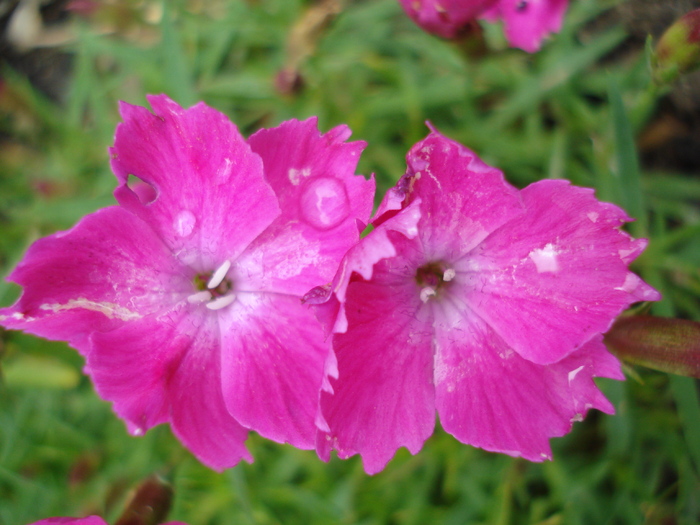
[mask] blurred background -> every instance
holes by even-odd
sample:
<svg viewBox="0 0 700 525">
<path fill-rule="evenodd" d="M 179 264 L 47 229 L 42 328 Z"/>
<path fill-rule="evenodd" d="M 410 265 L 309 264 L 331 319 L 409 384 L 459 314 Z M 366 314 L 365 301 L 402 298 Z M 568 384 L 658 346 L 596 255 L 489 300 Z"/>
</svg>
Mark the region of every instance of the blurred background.
<svg viewBox="0 0 700 525">
<path fill-rule="evenodd" d="M 546 41 L 541 52 L 532 55 L 508 47 L 499 24 L 483 24 L 483 31 L 453 43 L 425 34 L 406 17 L 396 0 L 0 0 L 0 274 L 6 277 L 35 238 L 70 227 L 85 214 L 114 203 L 107 151 L 118 120 L 118 100 L 146 106 L 145 93 L 165 93 L 186 107 L 201 100 L 229 115 L 245 135 L 288 119 L 317 115 L 323 132 L 343 122 L 352 127 L 354 139 L 369 142 L 358 171 L 377 175 L 379 197 L 404 173 L 407 149 L 427 134 L 426 119 L 450 137 L 467 145 L 519 187 L 543 178 L 566 178 L 579 185 L 596 188 L 598 198 L 620 204 L 636 219 L 629 232 L 651 239 L 648 250 L 635 262 L 635 270 L 665 295 L 652 313 L 700 320 L 700 76 L 691 74 L 661 90 L 651 85 L 645 41 L 700 2 L 665 0 L 572 0 L 562 32 Z M 67 346 L 0 329 L 0 525 L 22 525 L 49 516 L 100 514 L 114 524 L 137 486 L 153 473 L 170 483 L 174 496 L 169 518 L 192 524 L 641 524 L 695 524 L 700 522 L 700 408 L 696 380 L 628 366 L 626 383 L 600 379 L 599 385 L 618 408 L 615 417 L 593 412 L 566 437 L 553 440 L 554 462 L 535 464 L 462 445 L 438 428 L 418 456 L 402 450 L 381 474 L 365 476 L 358 458 L 324 464 L 311 452 L 271 443 L 252 434 L 248 445 L 256 461 L 217 474 L 200 465 L 162 425 L 139 438 L 131 437 L 81 373 L 82 359 Z M 0 283 L 0 305 L 8 306 L 20 295 L 18 286 Z"/>
</svg>

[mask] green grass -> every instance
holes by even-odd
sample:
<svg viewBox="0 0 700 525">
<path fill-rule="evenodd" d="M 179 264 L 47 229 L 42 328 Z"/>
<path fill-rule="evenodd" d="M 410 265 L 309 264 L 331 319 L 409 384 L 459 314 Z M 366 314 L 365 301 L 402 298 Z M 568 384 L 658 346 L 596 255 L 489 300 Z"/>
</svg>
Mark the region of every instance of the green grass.
<svg viewBox="0 0 700 525">
<path fill-rule="evenodd" d="M 617 26 L 580 37 L 582 28 L 616 4 L 605 0 L 572 2 L 564 29 L 535 56 L 507 47 L 497 27 L 484 31 L 489 51 L 479 56 L 419 31 L 392 0 L 352 1 L 318 40 L 315 52 L 302 63 L 303 90 L 286 96 L 275 91 L 274 78 L 285 63 L 285 42 L 291 28 L 311 2 L 283 0 L 189 2 L 171 1 L 159 23 L 141 23 L 120 34 L 101 34 L 94 22 L 81 22 L 67 51 L 74 55 L 74 70 L 64 104 L 51 103 L 17 73 L 5 67 L 0 100 L 0 273 L 6 276 L 35 238 L 73 225 L 83 215 L 114 202 L 107 153 L 118 119 L 117 100 L 145 105 L 145 94 L 164 92 L 185 106 L 201 100 L 227 113 L 246 135 L 284 120 L 318 115 L 322 130 L 347 122 L 355 139 L 368 141 L 359 171 L 376 174 L 380 196 L 403 174 L 407 149 L 427 133 L 426 119 L 500 169 L 518 187 L 546 177 L 566 177 L 576 184 L 596 188 L 599 198 L 616 202 L 637 218 L 630 231 L 650 239 L 648 251 L 637 261 L 634 269 L 665 294 L 654 313 L 700 320 L 700 182 L 690 174 L 648 171 L 638 163 L 635 140 L 652 111 L 638 108 L 650 91 L 644 49 L 620 62 L 610 58 L 627 37 Z M 107 403 L 100 400 L 82 373 L 82 359 L 64 344 L 48 342 L 14 332 L 4 332 L 1 339 L 0 432 L 0 525 L 21 525 L 49 516 L 99 513 L 114 523 L 134 487 L 153 472 L 171 482 L 175 496 L 170 518 L 192 524 L 562 524 L 693 524 L 700 521 L 700 412 L 696 381 L 637 368 L 641 381 L 599 381 L 619 412 L 614 416 L 592 413 L 565 438 L 553 440 L 554 461 L 540 464 L 488 453 L 459 443 L 439 429 L 415 458 L 403 449 L 380 475 L 365 476 L 358 458 L 324 464 L 313 454 L 251 437 L 248 444 L 256 460 L 218 475 L 197 463 L 164 426 L 138 438 L 130 437 Z M 0 283 L 0 305 L 10 305 L 20 292 L 15 285 Z M 139 16 L 139 2 L 124 2 Z"/>
</svg>

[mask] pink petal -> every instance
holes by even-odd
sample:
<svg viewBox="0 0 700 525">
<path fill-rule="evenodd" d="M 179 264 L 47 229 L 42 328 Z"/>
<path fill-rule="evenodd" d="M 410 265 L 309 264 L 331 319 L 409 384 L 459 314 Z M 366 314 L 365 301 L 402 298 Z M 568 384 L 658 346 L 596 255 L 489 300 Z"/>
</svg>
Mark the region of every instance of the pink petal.
<svg viewBox="0 0 700 525">
<path fill-rule="evenodd" d="M 86 371 L 92 378 L 97 393 L 104 399 L 113 402 L 114 411 L 125 421 L 130 432 L 135 435 L 141 435 L 155 425 L 170 421 L 169 382 L 179 366 L 183 355 L 191 344 L 189 338 L 178 335 L 174 329 L 151 318 L 146 318 L 105 333 L 95 333 L 92 337 L 92 350 L 88 355 Z"/>
<path fill-rule="evenodd" d="M 239 261 L 239 279 L 244 280 L 248 289 L 301 295 L 313 287 L 331 280 L 344 253 L 358 241 L 360 231 L 369 220 L 374 198 L 374 182 L 354 173 L 365 142 L 344 142 L 350 135 L 349 127 L 340 126 L 323 135 L 318 131 L 316 117 L 304 121 L 290 120 L 275 128 L 260 130 L 248 139 L 252 150 L 262 158 L 267 180 L 278 196 L 282 213 L 264 234 L 255 241 Z"/>
<path fill-rule="evenodd" d="M 399 447 L 404 446 L 413 454 L 417 453 L 434 429 L 434 392 L 432 380 L 431 322 L 418 298 L 417 285 L 405 274 L 406 258 L 394 257 L 380 262 L 375 266 L 371 283 L 361 280 L 352 281 L 347 289 L 347 333 L 334 335 L 333 344 L 337 359 L 338 379 L 331 382 L 333 393 L 323 392 L 321 396 L 321 410 L 330 431 L 318 434 L 317 451 L 321 459 L 328 460 L 331 450 L 335 449 L 342 459 L 358 453 L 362 456 L 365 470 L 371 474 L 381 471 Z"/>
<path fill-rule="evenodd" d="M 521 193 L 528 212 L 496 231 L 475 250 L 461 261 L 461 270 L 474 281 L 473 291 L 466 299 L 467 304 L 494 329 L 496 333 L 524 358 L 542 364 L 557 362 L 595 335 L 606 331 L 620 312 L 644 294 L 647 300 L 657 300 L 660 296 L 627 270 L 630 255 L 639 253 L 640 244 L 618 229 L 629 218 L 616 206 L 595 200 L 592 190 L 570 186 L 566 181 L 545 180 L 528 186 Z"/>
<path fill-rule="evenodd" d="M 423 30 L 450 39 L 458 37 L 467 25 L 476 19 L 480 14 L 497 0 L 398 0 L 406 12 Z"/>
<path fill-rule="evenodd" d="M 9 278 L 24 288 L 22 296 L 13 307 L 0 309 L 0 323 L 7 328 L 18 329 L 50 339 L 67 341 L 84 355 L 88 350 L 88 337 L 91 332 L 109 330 L 128 322 L 168 308 L 187 293 L 190 275 L 170 254 L 167 248 L 144 222 L 119 207 L 109 207 L 88 215 L 69 231 L 56 233 L 35 242 Z"/>
<path fill-rule="evenodd" d="M 488 20 L 499 18 L 504 20 L 506 37 L 511 45 L 532 53 L 539 50 L 542 40 L 550 34 L 558 32 L 561 28 L 564 15 L 568 5 L 568 0 L 499 0 L 497 4 L 483 15 Z"/>
<path fill-rule="evenodd" d="M 310 309 L 302 305 L 298 297 L 270 294 L 240 294 L 235 305 L 221 315 L 223 389 L 226 406 L 233 417 L 243 425 L 276 442 L 286 442 L 303 449 L 314 448 L 316 428 L 315 423 L 318 407 L 318 397 L 324 375 L 324 364 L 330 349 L 324 338 L 321 328 Z"/>
<path fill-rule="evenodd" d="M 417 224 L 420 219 L 420 199 L 416 199 L 398 214 L 386 214 L 380 218 L 384 221 L 366 237 L 349 251 L 343 259 L 331 285 L 316 288 L 307 293 L 302 300 L 306 303 L 313 305 L 317 317 L 324 327 L 327 335 L 332 332 L 343 333 L 347 328 L 347 321 L 345 311 L 346 290 L 353 276 L 359 276 L 366 280 L 371 280 L 373 273 L 374 265 L 381 260 L 395 256 L 397 252 L 392 241 L 395 238 L 414 238 L 418 233 Z M 388 219 L 383 219 L 389 215 L 393 215 Z"/>
<path fill-rule="evenodd" d="M 592 381 L 593 375 L 623 379 L 618 362 L 605 348 L 599 336 L 560 362 L 549 365 L 539 365 L 523 359 L 482 322 L 472 319 L 457 331 L 439 331 L 436 335 L 436 363 L 435 367 L 436 405 L 443 428 L 462 442 L 488 450 L 526 458 L 532 461 L 551 459 L 549 438 L 561 436 L 570 431 L 573 422 L 583 419 L 589 408 L 596 408 L 610 414 L 614 410 Z"/>
<path fill-rule="evenodd" d="M 144 108 L 123 103 L 120 108 L 124 122 L 117 127 L 114 146 L 111 150 L 113 170 L 121 184 L 114 193 L 121 205 L 138 215 L 154 229 L 165 243 L 182 261 L 200 271 L 210 271 L 226 260 L 235 259 L 280 213 L 274 193 L 264 178 L 261 159 L 252 152 L 236 128 L 225 115 L 201 103 L 189 109 L 183 109 L 164 95 L 148 97 L 154 111 L 153 115 Z M 138 197 L 145 192 L 132 190 L 126 185 L 130 173 L 154 188 L 156 197 L 152 202 L 144 202 Z"/>
<path fill-rule="evenodd" d="M 100 516 L 90 516 L 83 518 L 57 517 L 45 519 L 35 522 L 29 525 L 66 525 L 70 524 L 75 525 L 108 525 Z"/>
<path fill-rule="evenodd" d="M 192 314 L 193 306 L 182 307 L 159 319 L 150 317 L 130 323 L 119 329 L 93 335 L 93 348 L 87 359 L 87 371 L 91 375 L 97 391 L 105 399 L 113 402 L 115 412 L 126 420 L 131 431 L 139 435 L 155 424 L 170 421 L 174 433 L 197 458 L 212 469 L 221 470 L 234 466 L 242 459 L 253 461 L 244 444 L 248 432 L 230 416 L 224 405 L 221 388 L 219 332 L 216 316 Z"/>
<path fill-rule="evenodd" d="M 426 138 L 412 147 L 407 156 L 408 168 L 403 180 L 398 183 L 408 186 L 406 202 L 420 197 L 422 218 L 418 227 L 426 258 L 430 261 L 454 261 L 483 241 L 489 234 L 523 212 L 523 207 L 517 189 L 506 182 L 500 171 L 485 164 L 469 149 L 433 130 Z"/>
<path fill-rule="evenodd" d="M 198 459 L 211 468 L 218 471 L 235 466 L 241 459 L 250 462 L 254 460 L 245 447 L 248 431 L 231 416 L 226 407 L 222 391 L 220 343 L 218 329 L 201 330 L 192 347 L 185 355 L 171 386 L 171 425 L 175 434 Z"/>
</svg>

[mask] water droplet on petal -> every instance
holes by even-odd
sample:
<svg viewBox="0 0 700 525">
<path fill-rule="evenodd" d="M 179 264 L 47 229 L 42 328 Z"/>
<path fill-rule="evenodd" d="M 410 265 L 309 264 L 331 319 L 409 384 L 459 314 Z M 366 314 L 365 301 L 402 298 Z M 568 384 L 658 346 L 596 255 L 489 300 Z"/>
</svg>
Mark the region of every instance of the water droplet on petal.
<svg viewBox="0 0 700 525">
<path fill-rule="evenodd" d="M 350 205 L 344 185 L 335 178 L 323 177 L 311 179 L 304 189 L 300 200 L 302 217 L 308 223 L 318 229 L 325 230 L 335 227 L 349 215 Z"/>
<path fill-rule="evenodd" d="M 196 219 L 193 213 L 188 210 L 183 210 L 177 214 L 174 223 L 174 228 L 177 234 L 182 237 L 186 237 L 191 234 L 196 224 Z"/>
</svg>

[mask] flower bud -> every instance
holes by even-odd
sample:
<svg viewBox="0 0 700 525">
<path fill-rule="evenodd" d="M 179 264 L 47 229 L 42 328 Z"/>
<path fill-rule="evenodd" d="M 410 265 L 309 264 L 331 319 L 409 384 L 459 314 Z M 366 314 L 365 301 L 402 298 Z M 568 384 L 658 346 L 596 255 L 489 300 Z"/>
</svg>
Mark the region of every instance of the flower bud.
<svg viewBox="0 0 700 525">
<path fill-rule="evenodd" d="M 620 317 L 605 336 L 604 341 L 609 350 L 623 360 L 632 364 L 636 364 L 661 371 L 691 377 L 700 378 L 700 323 L 687 320 L 655 317 L 647 315 Z"/>
<path fill-rule="evenodd" d="M 684 15 L 668 28 L 657 44 L 652 57 L 652 72 L 655 82 L 662 84 L 667 84 L 674 81 L 678 75 L 691 71 L 700 66 L 700 9 L 696 9 Z"/>
<path fill-rule="evenodd" d="M 166 517 L 170 509 L 173 497 L 173 491 L 169 484 L 154 475 L 150 476 L 139 485 L 128 506 L 118 520 L 115 525 L 156 525 L 162 522 Z"/>
</svg>

